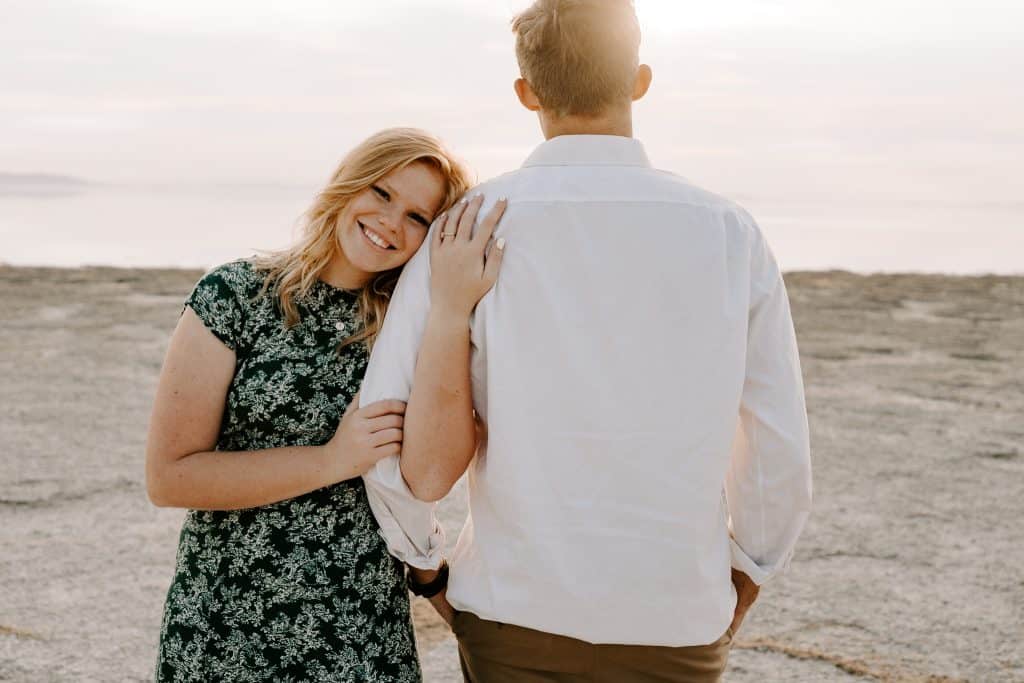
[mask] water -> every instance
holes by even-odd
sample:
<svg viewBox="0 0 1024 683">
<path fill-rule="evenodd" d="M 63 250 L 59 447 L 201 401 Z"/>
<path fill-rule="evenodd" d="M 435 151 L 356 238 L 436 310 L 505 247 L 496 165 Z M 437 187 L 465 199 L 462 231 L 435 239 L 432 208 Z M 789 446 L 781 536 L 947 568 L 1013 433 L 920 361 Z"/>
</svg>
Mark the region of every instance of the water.
<svg viewBox="0 0 1024 683">
<path fill-rule="evenodd" d="M 207 267 L 264 249 L 280 248 L 290 243 L 300 216 L 312 201 L 314 189 L 279 187 L 166 188 L 149 187 L 90 186 L 84 189 L 61 192 L 57 190 L 0 194 L 0 263 L 64 266 L 97 265 Z"/>
<path fill-rule="evenodd" d="M 290 243 L 303 211 L 310 206 L 316 187 L 244 186 L 191 188 L 103 186 L 92 185 L 80 187 L 0 187 L 0 262 L 18 265 L 79 266 L 83 265 L 207 267 L 264 249 L 278 248 Z M 857 272 L 891 271 L 1024 274 L 1024 203 L 984 204 L 874 204 L 787 202 L 747 199 L 744 203 L 758 219 L 784 270 L 848 269 Z"/>
</svg>

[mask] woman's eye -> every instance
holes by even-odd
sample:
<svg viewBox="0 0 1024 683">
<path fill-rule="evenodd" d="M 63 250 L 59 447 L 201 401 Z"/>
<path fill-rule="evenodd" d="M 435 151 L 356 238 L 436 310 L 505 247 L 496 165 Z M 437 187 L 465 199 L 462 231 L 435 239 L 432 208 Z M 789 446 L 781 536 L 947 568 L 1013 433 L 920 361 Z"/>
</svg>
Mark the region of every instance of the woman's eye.
<svg viewBox="0 0 1024 683">
<path fill-rule="evenodd" d="M 378 186 L 375 185 L 371 187 L 375 193 L 382 199 L 386 201 L 390 199 L 390 195 L 384 190 Z"/>
</svg>

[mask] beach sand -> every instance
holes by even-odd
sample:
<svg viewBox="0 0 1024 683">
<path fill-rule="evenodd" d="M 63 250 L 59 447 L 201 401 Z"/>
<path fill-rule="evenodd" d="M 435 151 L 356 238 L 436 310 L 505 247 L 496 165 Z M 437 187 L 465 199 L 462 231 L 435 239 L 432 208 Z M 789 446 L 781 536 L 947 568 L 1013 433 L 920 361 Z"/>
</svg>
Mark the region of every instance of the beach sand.
<svg viewBox="0 0 1024 683">
<path fill-rule="evenodd" d="M 1024 681 L 1024 283 L 1024 278 L 905 275 L 865 276 L 831 272 L 787 275 L 804 365 L 815 468 L 815 509 L 788 574 L 769 584 L 737 637 L 726 681 Z M 162 603 L 172 572 L 182 511 L 155 509 L 146 499 L 143 483 L 143 447 L 152 398 L 166 343 L 197 271 L 92 269 L 0 268 L 0 681 L 144 681 L 152 677 Z M 419 644 L 428 683 L 460 680 L 453 639 L 424 602 L 415 602 Z M 442 504 L 442 516 L 453 542 L 465 510 L 462 488 Z"/>
</svg>

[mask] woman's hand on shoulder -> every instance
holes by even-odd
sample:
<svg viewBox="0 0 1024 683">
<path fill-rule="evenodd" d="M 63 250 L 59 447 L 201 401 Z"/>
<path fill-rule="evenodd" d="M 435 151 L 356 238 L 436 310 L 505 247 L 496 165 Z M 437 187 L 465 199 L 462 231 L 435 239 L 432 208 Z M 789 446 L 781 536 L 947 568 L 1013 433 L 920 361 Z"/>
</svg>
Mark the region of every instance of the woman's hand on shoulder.
<svg viewBox="0 0 1024 683">
<path fill-rule="evenodd" d="M 474 232 L 473 228 L 484 199 L 481 194 L 470 200 L 460 202 L 439 218 L 431 242 L 431 287 L 432 307 L 437 307 L 451 314 L 468 317 L 482 297 L 491 289 L 496 282 L 505 244 L 503 239 L 491 240 L 493 233 L 507 206 L 507 199 L 500 199 L 481 221 Z"/>
<path fill-rule="evenodd" d="M 392 455 L 400 455 L 403 438 L 405 402 L 397 400 L 382 400 L 360 408 L 358 393 L 350 403 L 334 436 L 324 447 L 330 464 L 342 473 L 341 480 L 358 477 L 369 471 L 379 460 Z"/>
</svg>

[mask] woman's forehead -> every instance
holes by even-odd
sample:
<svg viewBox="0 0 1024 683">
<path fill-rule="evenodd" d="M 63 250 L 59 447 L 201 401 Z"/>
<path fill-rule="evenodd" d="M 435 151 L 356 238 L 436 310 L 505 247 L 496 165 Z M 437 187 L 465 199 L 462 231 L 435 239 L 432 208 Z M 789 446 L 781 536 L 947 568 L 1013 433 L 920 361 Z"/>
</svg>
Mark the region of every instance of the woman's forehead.
<svg viewBox="0 0 1024 683">
<path fill-rule="evenodd" d="M 413 162 L 401 168 L 393 170 L 382 178 L 380 183 L 393 194 L 399 196 L 407 202 L 419 205 L 415 207 L 426 213 L 433 213 L 444 199 L 445 189 L 445 180 L 440 170 L 426 162 Z"/>
</svg>

